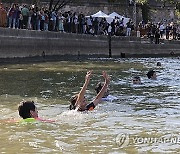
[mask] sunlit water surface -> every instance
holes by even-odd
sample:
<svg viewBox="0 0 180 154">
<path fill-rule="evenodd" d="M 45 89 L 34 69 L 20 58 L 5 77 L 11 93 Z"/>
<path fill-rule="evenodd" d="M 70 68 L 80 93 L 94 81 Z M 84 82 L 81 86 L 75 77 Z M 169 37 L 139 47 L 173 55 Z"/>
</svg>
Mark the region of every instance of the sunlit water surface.
<svg viewBox="0 0 180 154">
<path fill-rule="evenodd" d="M 180 126 L 179 122 L 180 114 L 180 62 L 178 58 L 151 58 L 145 59 L 92 59 L 81 62 L 72 62 L 68 61 L 31 64 L 0 65 L 0 70 L 0 130 L 0 152 L 9 154 L 12 153 L 89 153 L 108 153 L 112 154 L 125 153 L 149 153 L 153 152 L 158 153 L 180 153 Z M 94 70 L 93 75 L 87 91 L 86 97 L 90 102 L 95 95 L 94 87 L 99 81 L 103 81 L 101 74 L 102 70 L 106 70 L 111 77 L 110 90 L 111 95 L 118 97 L 118 100 L 110 102 L 103 102 L 96 107 L 94 111 L 86 113 L 80 113 L 68 110 L 70 97 L 79 91 L 83 84 L 85 75 L 87 70 Z M 45 119 L 52 119 L 56 121 L 55 123 L 34 123 L 22 124 L 11 122 L 6 122 L 10 119 L 20 119 L 17 110 L 18 103 L 23 100 L 34 100 L 39 110 L 39 116 Z M 157 71 L 158 80 L 154 81 L 148 80 L 146 74 L 151 68 Z M 136 75 L 141 76 L 143 84 L 136 86 L 132 84 L 132 77 Z M 158 61 L 162 63 L 161 67 L 155 66 Z M 145 142 L 144 138 L 151 138 L 151 140 Z"/>
</svg>

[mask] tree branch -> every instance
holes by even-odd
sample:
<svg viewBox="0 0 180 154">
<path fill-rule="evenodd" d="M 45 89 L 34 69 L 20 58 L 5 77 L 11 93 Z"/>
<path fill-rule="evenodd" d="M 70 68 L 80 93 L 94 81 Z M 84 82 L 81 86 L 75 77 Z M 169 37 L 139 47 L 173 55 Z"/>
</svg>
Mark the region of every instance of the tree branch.
<svg viewBox="0 0 180 154">
<path fill-rule="evenodd" d="M 50 0 L 49 9 L 50 13 L 52 11 L 52 7 L 53 3 L 54 0 Z"/>
<path fill-rule="evenodd" d="M 69 3 L 73 1 L 71 0 L 69 0 L 65 1 L 65 0 L 60 4 L 59 5 L 59 6 L 54 10 L 59 11 L 59 9 L 60 9 Z"/>
<path fill-rule="evenodd" d="M 57 9 L 56 8 L 60 2 L 61 0 L 58 0 L 55 5 L 53 9 L 53 11 Z M 63 0 L 63 1 L 64 1 L 65 0 Z M 61 2 L 61 3 L 62 3 L 63 2 Z"/>
</svg>

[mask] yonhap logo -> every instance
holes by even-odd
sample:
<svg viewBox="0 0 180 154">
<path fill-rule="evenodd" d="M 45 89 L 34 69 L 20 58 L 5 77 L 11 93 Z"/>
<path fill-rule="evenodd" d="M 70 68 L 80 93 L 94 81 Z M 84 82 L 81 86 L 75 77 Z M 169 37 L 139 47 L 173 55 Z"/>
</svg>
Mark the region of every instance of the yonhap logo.
<svg viewBox="0 0 180 154">
<path fill-rule="evenodd" d="M 170 136 L 172 135 L 167 136 L 155 137 L 153 135 L 143 136 L 142 137 L 140 136 L 132 135 L 132 134 L 121 133 L 117 135 L 115 140 L 117 145 L 121 148 L 128 147 L 126 146 L 132 145 L 149 144 L 156 144 L 156 145 L 169 143 L 176 144 L 180 145 L 180 137 L 178 136 Z"/>
<path fill-rule="evenodd" d="M 122 134 L 118 134 L 116 138 L 116 144 L 121 148 L 123 148 L 128 146 L 130 142 L 129 134 L 121 133 Z"/>
</svg>

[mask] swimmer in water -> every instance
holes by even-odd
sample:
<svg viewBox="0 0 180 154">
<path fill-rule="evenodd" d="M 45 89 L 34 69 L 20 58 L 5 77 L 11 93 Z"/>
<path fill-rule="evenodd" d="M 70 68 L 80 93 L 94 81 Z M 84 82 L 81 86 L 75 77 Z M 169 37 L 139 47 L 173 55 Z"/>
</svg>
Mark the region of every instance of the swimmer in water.
<svg viewBox="0 0 180 154">
<path fill-rule="evenodd" d="M 103 83 L 99 82 L 96 86 L 95 89 L 97 95 L 101 90 L 103 86 Z M 107 88 L 105 92 L 103 97 L 101 98 L 106 98 L 109 94 L 109 89 Z"/>
<path fill-rule="evenodd" d="M 91 74 L 92 76 L 92 71 L 88 71 L 85 77 L 85 82 L 82 88 L 79 93 L 79 94 L 73 96 L 70 101 L 71 102 L 70 106 L 70 110 L 82 111 L 86 111 L 93 110 L 98 103 L 100 103 L 102 98 L 107 90 L 108 85 L 110 81 L 109 77 L 105 71 L 103 71 L 103 74 L 102 72 L 105 81 L 102 88 L 97 95 L 94 100 L 90 103 L 87 102 L 84 96 L 88 85 L 90 80 Z"/>
<path fill-rule="evenodd" d="M 150 70 L 147 74 L 147 76 L 149 79 L 156 80 L 157 78 L 156 72 L 154 70 Z"/>
<path fill-rule="evenodd" d="M 109 94 L 109 89 L 107 88 L 102 98 L 102 101 L 110 101 L 111 102 L 115 100 L 118 100 L 118 98 L 114 96 Z M 101 90 L 103 86 L 103 83 L 99 82 L 95 88 L 96 94 L 98 94 Z"/>
<path fill-rule="evenodd" d="M 33 122 L 37 121 L 48 122 L 55 122 L 51 120 L 44 120 L 38 117 L 38 112 L 37 108 L 34 103 L 33 101 L 22 101 L 21 103 L 20 101 L 20 105 L 19 103 L 18 109 L 20 117 L 21 117 L 24 119 L 19 122 Z"/>
<path fill-rule="evenodd" d="M 141 78 L 139 76 L 135 76 L 134 78 L 133 76 L 133 84 L 143 84 L 141 82 Z"/>
<path fill-rule="evenodd" d="M 157 62 L 157 66 L 161 66 L 161 62 Z"/>
</svg>

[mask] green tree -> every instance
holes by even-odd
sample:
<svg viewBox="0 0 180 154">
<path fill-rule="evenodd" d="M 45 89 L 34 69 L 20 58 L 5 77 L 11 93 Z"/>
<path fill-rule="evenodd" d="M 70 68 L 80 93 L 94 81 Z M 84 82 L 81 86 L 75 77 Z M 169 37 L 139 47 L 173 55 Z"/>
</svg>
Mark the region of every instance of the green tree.
<svg viewBox="0 0 180 154">
<path fill-rule="evenodd" d="M 142 11 L 142 17 L 145 22 L 147 22 L 149 20 L 149 16 L 150 8 L 152 6 L 149 5 L 151 1 L 151 0 L 127 0 L 126 2 L 128 1 L 129 2 L 131 1 L 132 3 L 132 7 L 135 3 L 133 2 L 136 2 L 137 5 L 141 7 Z M 174 5 L 175 9 L 177 10 L 175 11 L 179 13 L 176 14 L 180 14 L 180 0 L 154 0 L 157 2 L 161 3 L 164 8 L 167 4 L 169 4 Z M 124 2 L 124 0 L 107 0 L 111 3 L 120 3 Z"/>
</svg>

